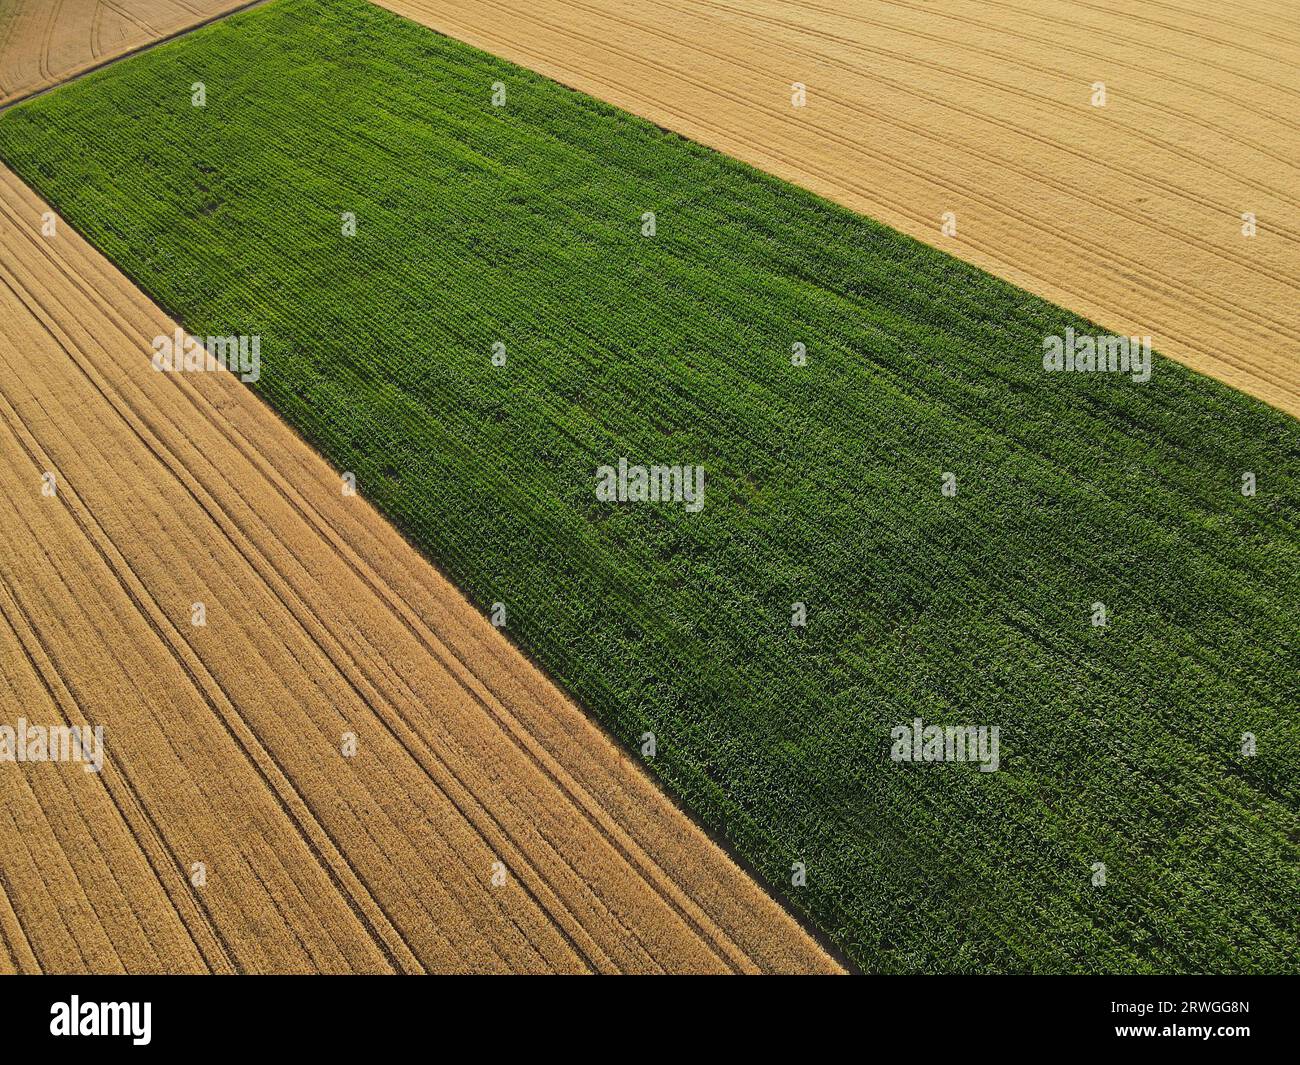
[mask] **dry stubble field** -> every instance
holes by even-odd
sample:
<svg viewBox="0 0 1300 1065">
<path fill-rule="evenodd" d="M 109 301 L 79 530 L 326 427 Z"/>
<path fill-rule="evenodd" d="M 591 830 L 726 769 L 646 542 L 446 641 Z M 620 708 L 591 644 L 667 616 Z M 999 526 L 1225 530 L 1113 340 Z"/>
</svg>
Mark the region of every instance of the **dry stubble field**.
<svg viewBox="0 0 1300 1065">
<path fill-rule="evenodd" d="M 770 171 L 943 249 L 1123 335 L 1151 335 L 1157 351 L 1300 415 L 1300 13 L 1290 0 L 1253 0 L 1227 6 L 1208 0 L 745 0 L 380 0 L 383 6 Z M 1258 217 L 1257 236 L 1242 236 L 1244 211 Z M 956 213 L 957 236 L 941 234 L 942 214 Z M 793 108 L 791 85 L 806 84 L 807 105 Z M 1106 84 L 1106 106 L 1092 107 L 1092 85 Z"/>
<path fill-rule="evenodd" d="M 48 87 L 117 56 L 245 5 L 249 0 L 0 0 L 0 105 Z"/>
<path fill-rule="evenodd" d="M 833 971 L 830 958 L 359 496 L 344 497 L 339 477 L 230 373 L 155 374 L 148 340 L 176 326 L 65 224 L 51 240 L 39 232 L 46 205 L 0 167 L 0 719 L 105 726 L 107 758 L 101 775 L 54 763 L 11 766 L 0 777 L 0 971 Z M 355 758 L 339 752 L 346 732 L 359 737 Z M 56 473 L 57 496 L 41 494 L 43 472 Z M 205 603 L 206 626 L 191 625 L 192 603 Z M 191 885 L 194 862 L 206 865 L 206 886 Z M 495 862 L 505 866 L 505 885 L 492 886 Z"/>
</svg>

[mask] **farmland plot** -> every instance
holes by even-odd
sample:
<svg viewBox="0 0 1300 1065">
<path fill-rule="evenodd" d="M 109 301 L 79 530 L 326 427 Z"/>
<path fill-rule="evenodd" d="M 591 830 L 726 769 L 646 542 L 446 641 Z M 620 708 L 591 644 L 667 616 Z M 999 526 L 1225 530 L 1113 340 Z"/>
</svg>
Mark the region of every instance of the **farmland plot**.
<svg viewBox="0 0 1300 1065">
<path fill-rule="evenodd" d="M 279 0 L 16 108 L 0 119 L 0 155 L 192 333 L 261 337 L 259 391 L 492 616 L 780 892 L 864 967 L 904 971 L 1295 970 L 1299 726 L 1294 682 L 1300 639 L 1300 426 L 1288 416 L 1160 357 L 1143 372 L 1076 372 L 1075 341 L 1101 332 L 1084 320 L 797 188 L 357 0 Z M 896 737 L 915 723 L 999 730 L 1000 747 L 958 762 Z M 678 488 L 702 466 L 702 501 L 636 502 L 637 468 L 675 467 Z M 1072 372 L 1046 372 L 1050 340 L 1070 343 Z"/>
</svg>

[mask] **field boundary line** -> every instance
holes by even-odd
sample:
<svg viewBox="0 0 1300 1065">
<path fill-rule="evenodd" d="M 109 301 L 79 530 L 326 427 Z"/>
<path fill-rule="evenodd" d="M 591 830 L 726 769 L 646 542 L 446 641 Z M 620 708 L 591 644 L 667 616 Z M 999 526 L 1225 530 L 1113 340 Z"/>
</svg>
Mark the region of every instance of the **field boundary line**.
<svg viewBox="0 0 1300 1065">
<path fill-rule="evenodd" d="M 510 738 L 518 748 L 574 805 L 620 856 L 645 879 L 647 883 L 723 957 L 731 954 L 732 964 L 753 964 L 741 947 L 683 891 L 679 883 L 624 830 L 619 827 L 603 805 L 599 804 L 517 717 L 489 685 L 409 604 L 347 541 L 326 518 L 273 468 L 263 472 L 294 511 L 326 539 L 357 577 L 402 620 L 404 627 L 469 697 Z M 413 548 L 429 563 L 475 617 L 480 617 L 459 586 L 444 573 L 422 548 Z M 672 899 L 665 894 L 654 876 L 646 876 L 642 861 L 662 874 L 664 885 L 672 885 Z M 215 425 L 209 398 L 202 396 L 202 404 L 193 403 L 198 413 Z M 787 914 L 790 909 L 770 894 L 749 870 L 741 868 Z M 240 452 L 260 465 L 262 457 L 243 449 L 248 443 L 240 433 Z M 692 824 L 717 843 L 693 813 L 686 812 Z M 578 708 L 584 720 L 599 727 L 599 722 L 591 712 Z M 376 509 L 378 520 L 401 535 L 391 521 Z M 662 785 L 650 778 L 655 793 L 668 797 Z M 600 732 L 622 752 L 623 748 L 601 727 Z M 566 701 L 572 702 L 572 696 L 551 680 Z M 188 391 L 195 386 L 179 380 L 177 385 Z M 227 436 L 233 439 L 237 431 L 226 425 Z M 677 896 L 698 914 L 684 910 Z M 734 861 L 736 856 L 723 847 L 725 855 Z M 277 419 L 287 426 L 280 414 L 271 410 Z M 314 447 L 311 453 L 326 461 Z M 539 669 L 530 657 L 524 658 Z M 512 642 L 505 641 L 522 654 Z"/>
<path fill-rule="evenodd" d="M 611 847 L 699 937 L 733 968 L 755 968 L 755 963 L 733 937 L 690 897 L 676 878 L 670 875 L 616 820 L 551 754 L 476 672 L 436 634 L 387 581 L 363 560 L 328 520 L 291 485 L 286 485 L 278 470 L 265 468 L 266 460 L 251 451 L 240 433 L 240 451 L 276 488 L 289 506 L 320 533 L 370 591 L 401 617 L 404 627 L 497 727 L 507 734 L 523 755 L 574 804 Z M 761 892 L 842 966 L 848 963 L 791 912 L 734 853 L 677 802 L 672 802 Z M 177 376 L 177 387 L 191 395 L 190 403 L 201 416 L 230 436 L 230 428 L 213 417 L 211 401 L 199 392 L 199 401 L 194 400 L 195 385 Z M 479 616 L 460 588 L 417 547 L 420 557 L 428 562 L 475 616 Z M 87 297 L 121 328 L 120 313 L 88 291 Z M 593 714 L 579 707 L 578 712 L 621 752 L 623 747 L 598 725 Z M 277 421 L 302 441 L 302 437 L 259 397 L 255 398 Z M 64 273 L 63 265 L 43 243 L 40 251 Z M 395 526 L 367 501 L 379 522 L 396 532 Z M 657 795 L 669 798 L 662 785 L 646 777 Z M 166 317 L 166 311 L 144 296 L 146 303 Z M 551 680 L 561 696 L 572 704 L 572 697 Z M 304 440 L 313 455 L 325 462 L 319 451 Z M 29 195 L 36 196 L 19 178 L 17 184 Z M 0 210 L 9 211 L 13 205 L 0 204 Z M 538 665 L 525 654 L 524 658 L 536 669 Z M 103 385 L 92 381 L 102 395 Z"/>
<path fill-rule="evenodd" d="M 261 468 L 263 459 L 241 447 L 241 451 L 283 498 L 286 503 L 302 520 L 316 529 L 363 584 L 396 614 L 402 614 L 402 624 L 440 667 L 445 674 L 482 712 L 486 721 L 509 735 L 514 730 L 504 724 L 500 714 L 489 707 L 477 687 L 488 692 L 494 704 L 500 705 L 500 701 L 479 675 L 457 655 L 448 649 L 446 657 L 432 645 L 445 648 L 440 637 L 430 631 L 428 637 L 416 629 L 405 615 L 410 608 L 404 597 L 390 588 L 387 583 L 364 562 L 335 530 L 333 524 L 320 516 L 314 507 L 289 486 L 285 485 L 279 471 L 272 467 L 269 471 Z M 662 873 L 665 883 L 671 882 L 675 891 L 665 894 L 664 888 L 653 875 L 648 876 L 637 857 L 630 853 L 625 842 L 619 839 L 604 822 L 604 817 L 609 817 L 601 806 L 602 818 L 597 820 L 588 812 L 587 819 L 611 847 L 612 851 L 640 875 L 646 884 L 662 898 L 666 906 L 692 927 L 703 942 L 714 949 L 720 959 L 734 968 L 752 967 L 753 963 L 739 945 L 704 912 L 693 914 L 683 907 L 683 901 L 690 903 L 689 897 L 683 893 L 677 898 L 681 886 L 653 859 L 644 855 L 652 870 Z M 468 824 L 474 827 L 487 840 L 476 820 L 466 815 L 460 804 L 448 794 L 444 785 L 432 776 L 424 758 L 416 754 L 413 746 L 431 755 L 435 762 L 445 768 L 458 788 L 466 793 L 472 802 L 484 812 L 528 866 L 533 867 L 540 881 L 554 895 L 554 889 L 510 831 L 501 826 L 493 813 L 458 776 L 426 741 L 401 737 L 386 716 L 376 713 L 376 718 L 408 753 L 426 776 L 462 814 Z M 558 779 L 553 768 L 540 761 L 537 754 L 511 736 L 521 753 L 548 780 L 573 802 L 576 798 L 564 781 Z M 594 968 L 600 968 L 599 964 L 574 942 L 571 931 L 565 928 L 563 921 L 556 921 L 554 908 L 546 905 L 534 897 L 536 904 L 549 915 L 580 956 Z M 212 405 L 206 396 L 201 396 L 201 404 L 190 397 L 190 406 L 210 424 L 221 429 L 228 437 L 232 436 L 231 427 L 221 424 L 209 412 Z M 406 715 L 386 696 L 381 695 L 383 703 L 391 709 L 404 731 L 420 734 L 406 719 Z M 364 703 L 373 707 L 373 701 L 358 688 L 356 680 L 350 671 L 340 668 L 340 675 Z M 210 507 L 195 496 L 190 485 L 178 477 L 196 503 L 212 516 Z M 119 397 L 135 418 L 148 426 L 148 419 L 141 416 L 125 397 Z M 510 721 L 530 737 L 531 733 L 507 708 L 503 708 Z M 239 526 L 237 519 L 233 518 L 220 503 L 214 500 L 213 504 L 232 525 Z M 190 382 L 177 378 L 177 386 L 184 392 L 190 392 L 194 387 Z M 303 618 L 295 616 L 308 636 L 320 646 L 320 642 L 303 623 Z M 188 477 L 194 479 L 205 496 L 211 495 L 192 472 L 187 469 Z M 580 920 L 570 913 L 571 918 L 586 938 L 590 938 Z M 389 520 L 376 512 L 378 518 L 387 528 L 394 528 Z M 569 912 L 562 898 L 556 895 L 557 904 L 565 913 Z M 335 656 L 322 645 L 321 650 L 331 661 L 335 661 Z M 307 611 L 321 628 L 326 628 L 312 610 Z M 288 579 L 276 570 L 278 581 L 289 584 Z M 264 574 L 259 573 L 262 581 L 274 591 L 273 587 Z M 267 408 L 280 423 L 287 426 L 279 414 Z M 456 585 L 448 580 L 448 584 L 463 598 L 463 594 Z M 101 307 L 105 314 L 117 314 L 113 308 Z M 338 650 L 351 659 L 351 654 L 339 644 Z M 105 388 L 98 383 L 92 382 L 102 395 Z M 364 681 L 368 688 L 373 688 L 373 684 L 367 676 Z M 290 584 L 289 589 L 295 599 L 300 599 Z M 423 621 L 416 616 L 414 624 L 423 626 Z M 312 448 L 312 454 L 323 459 L 319 452 Z M 105 400 L 115 407 L 114 403 L 105 394 Z M 394 600 L 402 606 L 400 612 L 394 604 Z M 580 876 L 578 871 L 569 867 L 575 875 Z M 463 674 L 468 674 L 473 683 L 467 680 Z M 662 788 L 656 787 L 659 794 L 663 794 Z M 692 817 L 692 823 L 698 826 L 698 822 Z M 213 515 L 214 522 L 222 523 Z M 567 780 L 569 775 L 561 769 Z M 590 714 L 583 714 L 590 721 Z M 575 800 L 575 807 L 582 808 Z"/>
<path fill-rule="evenodd" d="M 880 188 L 865 186 L 803 160 L 796 160 L 751 135 L 743 137 L 700 116 L 681 112 L 667 103 L 606 77 L 604 83 L 676 116 L 682 126 L 712 130 L 716 135 L 729 133 L 758 152 L 768 161 L 761 164 L 740 160 L 753 169 L 806 190 L 857 215 L 907 235 L 897 224 L 882 219 L 878 208 L 884 208 L 917 225 L 924 220 L 911 209 L 885 199 Z M 1175 356 L 1160 353 L 1203 376 L 1209 377 L 1295 417 L 1300 406 L 1298 382 L 1275 376 L 1275 369 L 1245 364 L 1191 335 L 1165 326 L 1160 334 L 1203 360 L 1200 366 L 1187 355 Z M 1040 298 L 1091 321 L 1103 316 L 1096 310 L 1070 310 L 1083 304 L 1082 296 L 1099 306 L 1104 302 L 1115 311 L 1130 313 L 1116 300 L 1099 300 L 1076 283 L 1070 291 L 1020 263 L 1007 259 L 1005 249 L 996 249 L 967 235 L 962 241 L 986 258 L 981 262 L 967 255 L 953 256 L 1024 291 L 1041 294 Z M 607 97 L 576 87 L 583 71 L 555 57 L 533 51 L 531 62 L 507 60 L 574 92 L 597 99 L 727 158 L 740 159 L 734 152 L 718 148 L 695 133 L 684 133 L 646 117 L 643 111 L 609 101 Z M 855 196 L 877 205 L 873 208 L 847 205 L 834 191 L 820 192 L 810 178 L 832 185 L 841 185 Z M 887 161 L 919 180 L 931 181 L 952 192 L 956 191 L 929 174 L 907 167 L 891 156 Z M 1250 389 L 1225 375 L 1223 369 L 1212 368 L 1214 363 L 1221 363 L 1236 374 L 1253 380 Z M 1244 324 L 1268 335 L 1272 327 L 1248 319 Z M 540 72 L 544 66 L 568 71 L 564 78 Z M 1070 244 L 1070 234 L 1057 231 L 1051 234 L 1055 239 Z M 465 37 L 429 26 L 453 40 L 466 41 Z M 1181 283 L 1171 278 L 1159 278 L 1161 286 L 1176 286 Z M 943 249 L 914 237 L 908 237 L 937 250 Z M 529 48 L 517 46 L 516 54 L 529 54 Z M 1173 306 L 1175 301 L 1163 293 L 1166 305 Z M 747 100 L 732 96 L 734 101 L 747 106 Z M 786 176 L 779 167 L 783 166 L 796 176 Z M 1030 219 L 1012 215 L 1017 220 L 1028 224 Z M 469 45 L 490 55 L 483 46 Z M 841 137 L 828 133 L 832 139 L 843 141 Z"/>
<path fill-rule="evenodd" d="M 700 87 L 730 99 L 744 108 L 751 108 L 755 103 L 739 90 L 726 91 L 716 86 L 701 82 L 688 71 L 665 62 L 656 64 L 662 69 L 671 72 L 678 77 L 694 83 Z M 877 148 L 877 157 L 884 160 L 904 173 L 908 173 L 920 180 L 927 180 L 957 195 L 962 191 L 942 181 L 935 175 L 927 172 L 915 164 L 908 163 L 901 157 Z M 556 32 L 587 44 L 602 47 L 627 59 L 643 63 L 647 60 L 613 44 L 577 31 L 550 27 Z M 1290 339 L 1300 340 L 1300 332 L 1282 322 L 1270 321 L 1259 312 L 1252 310 L 1251 315 L 1243 315 L 1262 331 L 1276 333 L 1281 332 Z M 1255 265 L 1226 254 L 1210 246 L 1184 236 L 1180 238 L 1183 242 L 1209 255 L 1216 255 L 1239 266 L 1259 269 Z M 1009 216 L 1027 224 L 1032 224 L 1029 217 L 1005 204 L 999 204 L 996 198 L 978 197 L 970 190 L 966 190 L 966 195 L 973 199 L 982 199 L 996 210 L 1001 209 Z M 814 123 L 814 128 L 818 128 L 824 136 L 841 144 L 853 152 L 863 150 L 842 134 Z M 1300 290 L 1300 279 L 1284 274 L 1274 274 L 1268 271 L 1260 270 L 1263 275 L 1276 282 L 1296 290 Z M 1041 178 L 1008 163 L 1007 165 L 1025 176 L 1059 192 L 1062 188 L 1047 178 Z M 687 45 L 714 59 L 718 58 L 718 54 L 710 51 L 706 46 L 691 44 L 688 41 Z M 1059 239 L 1070 242 L 1068 231 L 1058 229 L 1054 231 L 1043 225 L 1044 230 L 1052 233 Z M 866 211 L 850 208 L 854 214 L 864 217 L 881 224 L 879 219 L 873 214 Z M 732 159 L 738 158 L 731 152 L 708 145 L 703 145 L 711 150 Z M 778 149 L 769 149 L 769 151 L 793 164 L 791 159 Z M 501 5 L 521 17 L 530 18 L 527 12 Z M 1141 264 L 1130 260 L 1125 265 L 1135 271 L 1141 270 Z M 660 30 L 651 30 L 659 36 L 674 40 L 673 35 Z M 595 96 L 595 94 L 565 85 L 570 89 L 585 96 Z M 729 60 L 753 72 L 755 68 L 734 59 Z M 1183 294 L 1188 297 L 1198 295 L 1203 299 L 1207 299 L 1205 294 L 1188 291 Z M 782 117 L 783 124 L 789 125 L 796 121 L 787 115 Z M 1090 202 L 1082 191 L 1071 193 L 1086 202 Z M 559 81 L 541 73 L 534 68 L 530 68 L 538 75 L 552 81 Z M 545 26 L 549 24 L 532 16 L 531 20 Z M 685 137 L 693 143 L 701 144 L 698 139 L 692 136 Z M 806 188 L 806 183 L 796 180 L 793 184 Z M 1242 308 L 1224 307 L 1223 310 L 1235 310 L 1242 312 Z M 796 164 L 812 171 L 811 164 Z M 1172 285 L 1176 283 L 1170 278 L 1166 277 L 1165 282 Z M 1213 209 L 1213 204 L 1201 204 L 1208 209 Z M 610 104 L 622 111 L 628 110 L 620 106 Z M 862 110 L 854 105 L 849 104 L 850 109 Z M 896 125 L 903 124 L 884 118 Z M 761 144 L 753 140 L 751 135 L 750 143 Z M 986 159 L 988 153 L 981 153 Z M 733 131 L 732 136 L 740 136 Z M 842 103 L 842 98 L 835 98 Z M 995 162 L 1001 161 L 994 157 Z M 610 78 L 609 83 L 614 84 Z"/>
<path fill-rule="evenodd" d="M 258 565 L 253 567 L 257 577 L 270 592 L 289 605 L 277 585 L 284 585 L 295 604 L 302 605 L 302 611 L 291 609 L 295 622 L 303 632 L 336 667 L 342 680 L 349 686 L 362 704 L 370 707 L 378 722 L 407 753 L 417 768 L 459 813 L 469 827 L 475 830 L 491 850 L 501 849 L 484 830 L 478 818 L 467 813 L 461 802 L 448 791 L 445 780 L 441 781 L 432 774 L 425 758 L 416 754 L 413 747 L 428 751 L 436 764 L 443 767 L 457 794 L 461 794 L 486 815 L 504 839 L 507 849 L 515 852 L 520 860 L 519 864 L 533 870 L 544 893 L 553 899 L 553 904 L 544 903 L 529 886 L 524 885 L 533 902 L 581 959 L 592 969 L 619 968 L 606 958 L 604 966 L 590 955 L 592 950 L 604 958 L 604 952 L 586 930 L 581 920 L 573 914 L 532 857 L 511 831 L 503 826 L 470 786 L 466 784 L 429 745 L 404 738 L 395 731 L 392 721 L 375 710 L 373 693 L 368 695 L 358 688 L 355 673 L 360 672 L 368 689 L 374 686 L 365 672 L 356 669 L 352 654 L 328 631 L 328 627 L 294 589 L 292 580 L 281 573 L 271 560 L 265 559 L 277 579 L 273 583 Z M 146 439 L 145 434 L 155 437 L 151 416 L 138 411 L 127 396 L 101 378 L 98 368 L 92 374 L 77 356 L 68 352 L 80 371 L 100 394 L 110 408 L 150 452 L 158 456 L 162 447 L 162 441 Z M 221 529 L 231 544 L 235 543 L 228 526 L 244 532 L 242 522 L 228 511 L 227 507 L 214 497 L 201 478 L 184 466 L 184 476 L 172 470 L 172 474 L 190 497 Z M 118 310 L 99 299 L 93 292 L 82 290 L 89 302 L 120 330 L 126 328 Z M 76 264 L 65 262 L 47 247 L 40 246 L 42 252 L 63 276 Z M 395 717 L 408 732 L 415 731 L 389 697 L 380 693 L 380 700 L 393 710 Z M 226 435 L 228 431 L 190 400 L 189 405 L 197 415 Z M 165 315 L 163 311 L 141 294 L 141 309 L 147 307 L 155 313 Z M 278 472 L 258 470 L 272 485 L 278 481 Z M 440 664 L 449 681 L 456 685 L 457 679 L 444 662 Z M 347 658 L 350 664 L 348 669 L 339 664 L 338 656 L 326 643 Z M 323 644 L 313 629 L 324 629 L 329 639 Z M 556 918 L 556 907 L 569 919 Z M 485 714 L 485 720 L 497 727 L 501 727 Z M 575 941 L 575 933 L 585 942 L 585 946 Z M 296 513 L 297 507 L 286 497 L 286 501 Z M 578 871 L 568 866 L 574 876 L 580 878 Z M 286 424 L 272 411 L 279 425 Z M 113 360 L 113 365 L 121 367 L 121 363 Z M 9 209 L 0 203 L 0 210 Z"/>
</svg>

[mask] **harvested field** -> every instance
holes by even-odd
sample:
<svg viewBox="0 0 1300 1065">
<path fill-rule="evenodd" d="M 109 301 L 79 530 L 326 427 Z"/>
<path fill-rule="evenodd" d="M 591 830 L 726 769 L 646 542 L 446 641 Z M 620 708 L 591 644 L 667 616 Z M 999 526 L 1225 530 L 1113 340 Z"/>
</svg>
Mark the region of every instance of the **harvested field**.
<svg viewBox="0 0 1300 1065">
<path fill-rule="evenodd" d="M 0 722 L 104 726 L 104 771 L 90 774 L 77 765 L 0 763 L 0 972 L 353 971 L 830 971 L 837 968 L 820 948 L 358 496 L 344 497 L 340 478 L 230 373 L 158 374 L 149 366 L 150 340 L 175 326 L 66 224 L 42 236 L 43 203 L 0 167 Z M 192 625 L 193 603 L 205 604 L 206 626 Z M 347 732 L 358 737 L 355 757 L 340 752 Z M 55 474 L 56 495 L 42 494 L 44 472 Z M 206 884 L 192 884 L 195 862 L 206 865 Z M 493 863 L 505 866 L 505 884 L 493 886 Z"/>
<path fill-rule="evenodd" d="M 1152 335 L 1160 352 L 1300 416 L 1300 11 L 1292 0 L 1255 0 L 1232 6 L 1205 0 L 1091 0 L 644 0 L 379 0 L 384 6 L 814 190 L 1124 335 Z M 806 84 L 807 106 L 792 108 L 792 83 Z M 1257 216 L 1257 236 L 1242 237 L 1244 212 Z M 956 213 L 957 236 L 942 235 L 942 215 Z M 1106 84 L 1106 106 L 1092 107 L 1092 85 Z"/>
<path fill-rule="evenodd" d="M 652 770 L 858 963 L 887 971 L 1293 971 L 1300 895 L 1300 731 L 1293 688 L 1300 637 L 1300 423 L 1260 402 L 1157 356 L 1148 375 L 1044 372 L 1045 338 L 1097 332 L 1089 322 L 798 188 L 358 0 L 277 0 L 13 109 L 0 118 L 0 155 L 194 334 L 260 336 L 262 374 L 253 385 L 488 612 L 505 604 L 508 632 L 633 751 L 654 733 Z M 704 508 L 600 496 L 598 470 L 621 462 L 701 465 L 708 473 Z M 1001 728 L 1000 766 L 895 757 L 890 733 L 917 718 L 936 726 Z M 158 581 L 175 614 L 192 593 Z M 210 89 L 203 109 L 184 95 L 195 78 Z M 276 713 L 252 729 L 275 737 Z"/>
<path fill-rule="evenodd" d="M 250 0 L 0 0 L 0 106 L 58 83 L 134 49 L 247 4 Z"/>
</svg>

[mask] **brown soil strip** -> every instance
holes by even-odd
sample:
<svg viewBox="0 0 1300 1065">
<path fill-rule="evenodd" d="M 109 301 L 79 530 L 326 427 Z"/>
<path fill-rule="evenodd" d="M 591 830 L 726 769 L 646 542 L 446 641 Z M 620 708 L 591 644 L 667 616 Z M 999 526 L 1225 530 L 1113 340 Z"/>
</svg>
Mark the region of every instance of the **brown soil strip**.
<svg viewBox="0 0 1300 1065">
<path fill-rule="evenodd" d="M 644 0 L 379 0 L 383 6 L 782 176 L 973 263 L 1124 335 L 1151 335 L 1157 350 L 1300 416 L 1300 20 L 1289 0 L 1254 0 L 1248 8 L 1191 0 L 1136 4 L 1115 0 L 877 0 Z M 792 84 L 806 84 L 807 106 L 792 107 Z M 942 215 L 956 213 L 957 236 L 942 235 Z M 1106 106 L 1091 106 L 1093 82 L 1106 86 Z M 1242 236 L 1245 211 L 1258 219 L 1257 236 Z"/>
<path fill-rule="evenodd" d="M 5 169 L 0 172 L 0 723 L 97 724 L 105 727 L 105 771 L 94 775 L 73 764 L 0 764 L 0 971 L 90 971 L 833 971 L 838 967 L 783 910 L 656 789 L 650 779 L 489 624 L 360 497 L 343 495 L 339 477 L 229 373 L 159 374 L 150 367 L 151 340 L 176 326 L 63 222 L 53 238 L 40 235 L 44 204 Z M 358 736 L 355 758 L 340 753 L 345 732 Z M 206 605 L 206 626 L 191 625 L 192 603 Z M 57 496 L 41 495 L 44 472 L 56 475 Z M 206 865 L 206 885 L 191 883 L 196 862 Z M 492 885 L 498 861 L 507 881 Z"/>
</svg>

